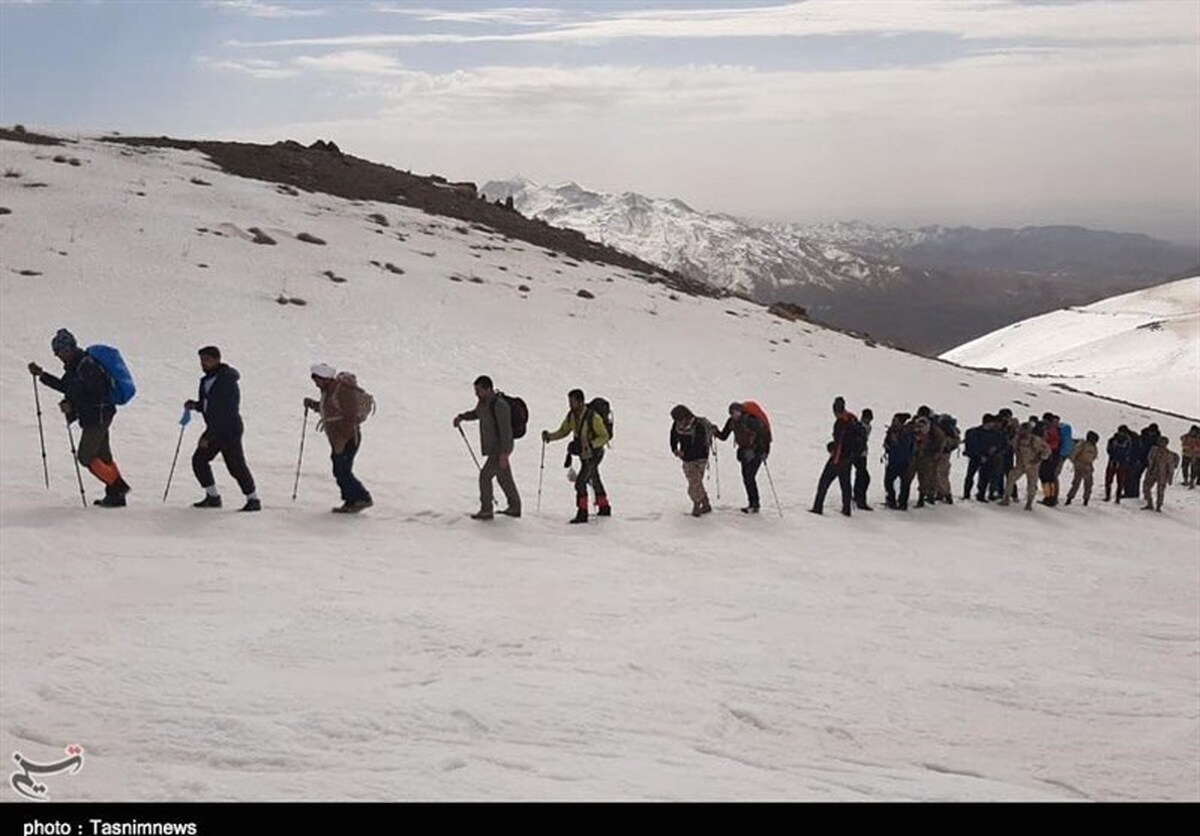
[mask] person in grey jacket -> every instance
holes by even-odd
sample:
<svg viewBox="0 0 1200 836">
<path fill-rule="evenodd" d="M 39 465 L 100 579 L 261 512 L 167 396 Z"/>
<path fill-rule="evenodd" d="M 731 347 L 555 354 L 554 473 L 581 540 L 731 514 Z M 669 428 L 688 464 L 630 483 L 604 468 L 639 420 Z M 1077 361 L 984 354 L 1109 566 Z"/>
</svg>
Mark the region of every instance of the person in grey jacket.
<svg viewBox="0 0 1200 836">
<path fill-rule="evenodd" d="M 474 409 L 458 414 L 452 422 L 457 429 L 462 421 L 479 421 L 481 453 L 487 458 L 479 473 L 480 511 L 470 516 L 477 520 L 492 520 L 494 501 L 493 479 L 498 481 L 509 505 L 500 514 L 519 518 L 521 514 L 521 500 L 511 470 L 510 457 L 514 447 L 511 410 L 507 399 L 495 389 L 490 377 L 483 375 L 474 380 L 474 388 L 478 401 Z"/>
</svg>

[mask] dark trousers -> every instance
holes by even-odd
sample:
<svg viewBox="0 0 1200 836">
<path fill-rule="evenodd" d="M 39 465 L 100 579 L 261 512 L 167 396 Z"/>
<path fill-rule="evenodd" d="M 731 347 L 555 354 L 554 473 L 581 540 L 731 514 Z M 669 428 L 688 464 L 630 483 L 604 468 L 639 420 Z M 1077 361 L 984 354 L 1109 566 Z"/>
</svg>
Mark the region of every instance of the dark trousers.
<svg viewBox="0 0 1200 836">
<path fill-rule="evenodd" d="M 738 456 L 741 463 L 741 471 L 749 508 L 760 508 L 760 498 L 756 480 L 757 473 L 762 464 L 763 460 L 755 451 L 747 449 L 738 451 Z"/>
<path fill-rule="evenodd" d="M 976 499 L 982 501 L 987 498 L 988 491 L 993 487 L 994 478 L 993 473 L 993 460 L 983 457 L 969 457 L 967 474 L 965 478 L 963 494 L 964 498 L 968 498 L 975 487 L 975 481 L 978 476 L 978 486 L 976 490 Z M 1003 488 L 998 491 L 1002 494 Z"/>
<path fill-rule="evenodd" d="M 867 493 L 871 480 L 867 467 L 867 458 L 865 455 L 856 459 L 853 464 L 854 477 L 853 482 L 853 496 L 855 505 L 861 507 L 867 505 Z"/>
<path fill-rule="evenodd" d="M 255 493 L 255 482 L 245 460 L 241 436 L 239 438 L 218 443 L 209 440 L 205 447 L 197 447 L 192 457 L 192 465 L 193 471 L 201 487 L 207 488 L 216 484 L 211 464 L 218 454 L 222 456 L 226 467 L 230 474 L 237 482 L 243 494 L 248 495 Z M 203 441 L 207 436 L 201 436 Z"/>
<path fill-rule="evenodd" d="M 589 458 L 585 460 L 581 459 L 581 466 L 575 481 L 575 486 L 577 501 L 582 499 L 584 503 L 582 507 L 586 507 L 587 494 L 589 483 L 595 494 L 598 504 L 604 505 L 599 501 L 607 496 L 606 491 L 599 472 L 599 468 L 604 456 L 604 449 L 593 449 Z"/>
<path fill-rule="evenodd" d="M 113 457 L 111 451 L 109 432 L 112 420 L 111 418 L 101 423 L 81 428 L 81 432 L 77 449 L 77 456 L 79 463 L 87 467 L 93 459 L 99 458 L 103 463 L 113 463 Z"/>
<path fill-rule="evenodd" d="M 911 484 L 914 477 L 914 469 L 911 463 L 895 464 L 889 462 L 885 471 L 885 490 L 889 505 L 903 509 L 907 509 L 911 488 Z M 900 490 L 897 498 L 896 481 L 900 481 Z"/>
<path fill-rule="evenodd" d="M 1127 488 L 1129 481 L 1129 468 L 1127 464 L 1110 461 L 1107 466 L 1105 474 L 1105 493 L 1106 499 L 1113 495 L 1112 489 L 1115 481 L 1116 487 L 1116 497 L 1117 501 L 1127 496 Z"/>
<path fill-rule="evenodd" d="M 348 441 L 341 453 L 332 452 L 331 457 L 334 475 L 340 490 L 343 502 L 349 503 L 368 500 L 372 497 L 362 484 L 353 474 L 352 470 L 355 457 L 358 451 L 361 439 L 357 438 Z"/>
<path fill-rule="evenodd" d="M 1122 495 L 1126 498 L 1139 498 L 1139 488 L 1146 465 L 1142 462 L 1135 462 L 1126 466 L 1125 470 L 1126 476 L 1125 489 Z"/>
<path fill-rule="evenodd" d="M 829 488 L 836 479 L 840 483 L 842 498 L 843 513 L 849 513 L 851 508 L 851 465 L 849 461 L 838 463 L 834 463 L 831 458 L 827 463 L 820 477 L 816 496 L 813 505 L 813 510 L 822 511 L 826 495 Z"/>
</svg>

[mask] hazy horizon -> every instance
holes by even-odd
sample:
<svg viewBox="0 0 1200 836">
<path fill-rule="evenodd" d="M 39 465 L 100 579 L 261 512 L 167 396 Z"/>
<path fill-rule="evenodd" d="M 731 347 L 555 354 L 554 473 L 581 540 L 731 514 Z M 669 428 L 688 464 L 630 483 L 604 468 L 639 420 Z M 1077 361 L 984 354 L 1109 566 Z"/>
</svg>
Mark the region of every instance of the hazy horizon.
<svg viewBox="0 0 1200 836">
<path fill-rule="evenodd" d="M 1193 247 L 1200 243 L 1200 4 L 1172 0 L 1045 2 L 1011 0 L 876 2 L 737 0 L 612 0 L 518 6 L 484 0 L 445 2 L 275 2 L 220 0 L 168 4 L 0 0 L 0 123 L 69 131 L 111 131 L 250 141 L 333 139 L 346 152 L 411 170 L 481 183 L 522 173 L 540 183 L 575 181 L 591 189 L 680 199 L 700 211 L 799 224 L 857 220 L 883 226 L 1013 227 L 1063 225 L 1145 234 Z"/>
</svg>

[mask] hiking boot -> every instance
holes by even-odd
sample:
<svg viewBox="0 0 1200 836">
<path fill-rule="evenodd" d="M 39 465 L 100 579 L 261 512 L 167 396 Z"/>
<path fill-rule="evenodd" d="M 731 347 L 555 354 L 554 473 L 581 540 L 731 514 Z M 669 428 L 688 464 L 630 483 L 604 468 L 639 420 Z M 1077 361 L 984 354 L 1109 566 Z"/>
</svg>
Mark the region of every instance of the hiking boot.
<svg viewBox="0 0 1200 836">
<path fill-rule="evenodd" d="M 1064 506 L 1068 506 L 1072 504 L 1073 498 L 1069 496 L 1068 496 L 1064 502 Z"/>
<path fill-rule="evenodd" d="M 470 516 L 471 519 L 482 521 L 488 521 L 493 519 L 494 515 L 492 511 L 481 510 Z"/>
<path fill-rule="evenodd" d="M 823 510 L 816 508 L 810 508 L 807 512 L 819 515 L 823 515 Z"/>
<path fill-rule="evenodd" d="M 1025 511 L 1031 511 L 1033 510 L 1032 503 L 1028 501 L 1027 501 L 1024 507 Z"/>
<path fill-rule="evenodd" d="M 124 494 L 118 493 L 109 493 L 101 499 L 97 499 L 93 503 L 94 506 L 112 508 L 125 507 L 126 505 Z"/>
<path fill-rule="evenodd" d="M 747 514 L 757 514 L 760 510 L 758 506 L 748 506 L 740 509 L 742 513 Z"/>
<path fill-rule="evenodd" d="M 890 509 L 897 509 L 897 504 L 895 499 L 891 497 L 885 498 L 885 506 Z"/>
<path fill-rule="evenodd" d="M 943 499 L 944 503 L 949 505 L 953 505 L 954 503 L 953 497 L 947 494 Z"/>
<path fill-rule="evenodd" d="M 843 507 L 841 510 L 841 514 L 848 517 L 852 515 L 851 509 L 848 507 Z"/>
<path fill-rule="evenodd" d="M 348 500 L 341 505 L 342 506 L 335 507 L 331 509 L 332 513 L 339 513 L 343 514 L 347 513 L 351 513 L 351 504 Z"/>
<path fill-rule="evenodd" d="M 1010 505 L 1011 503 L 1008 497 L 1006 497 L 1000 500 L 1000 505 L 1006 507 Z"/>
<path fill-rule="evenodd" d="M 870 506 L 864 502 L 865 503 L 857 504 L 854 506 L 860 510 L 869 512 L 874 510 L 872 506 Z"/>
<path fill-rule="evenodd" d="M 256 512 L 261 510 L 261 501 L 258 499 L 247 499 L 245 505 L 240 510 L 240 512 Z"/>
<path fill-rule="evenodd" d="M 123 478 L 119 478 L 113 487 L 115 492 L 124 495 L 130 492 L 131 488 Z"/>
<path fill-rule="evenodd" d="M 569 521 L 569 524 L 580 524 L 587 523 L 589 518 L 588 511 L 583 509 L 578 509 L 574 518 Z"/>
<path fill-rule="evenodd" d="M 1140 510 L 1146 510 L 1150 511 L 1154 510 L 1154 506 L 1148 503 L 1140 508 L 1142 509 Z"/>
<path fill-rule="evenodd" d="M 702 503 L 697 502 L 693 504 L 693 508 L 690 514 L 694 517 L 700 517 L 704 513 L 702 509 L 703 508 Z"/>
<path fill-rule="evenodd" d="M 700 510 L 701 514 L 707 514 L 713 511 L 712 507 L 707 497 L 701 504 Z"/>
<path fill-rule="evenodd" d="M 373 506 L 373 500 L 369 497 L 348 503 L 347 510 L 348 513 L 358 513 Z"/>
<path fill-rule="evenodd" d="M 519 518 L 522 516 L 522 512 L 520 508 L 506 508 L 499 512 L 505 516 L 515 518 Z"/>
<path fill-rule="evenodd" d="M 612 517 L 612 510 L 610 505 L 606 505 L 599 508 L 597 512 L 597 516 L 602 517 Z"/>
<path fill-rule="evenodd" d="M 192 504 L 192 507 L 197 508 L 222 508 L 222 500 L 220 496 L 216 496 L 206 495 L 205 498 L 198 502 Z"/>
</svg>

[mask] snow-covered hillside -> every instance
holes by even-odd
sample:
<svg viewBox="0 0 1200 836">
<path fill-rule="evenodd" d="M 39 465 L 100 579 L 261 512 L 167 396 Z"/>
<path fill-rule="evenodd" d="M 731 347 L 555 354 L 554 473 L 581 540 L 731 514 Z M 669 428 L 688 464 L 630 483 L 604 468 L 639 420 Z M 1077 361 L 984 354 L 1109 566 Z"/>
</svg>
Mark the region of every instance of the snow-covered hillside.
<svg viewBox="0 0 1200 836">
<path fill-rule="evenodd" d="M 1192 416 L 1200 416 L 1200 277 L 1194 277 L 1119 296 L 1081 308 L 1069 308 L 1026 320 L 982 337 L 944 354 L 944 359 L 971 367 L 1005 368 L 1012 377 L 1062 383 L 1078 389 Z"/>
<path fill-rule="evenodd" d="M 660 199 L 629 192 L 618 195 L 593 192 L 574 183 L 546 187 L 521 177 L 488 183 L 480 191 L 491 200 L 513 199 L 515 209 L 528 216 L 539 218 L 553 225 L 576 229 L 590 238 L 724 289 L 776 299 L 780 292 L 800 286 L 829 290 L 848 282 L 858 287 L 886 283 L 899 277 L 900 267 L 857 255 L 828 242 L 809 238 L 799 228 L 783 225 L 759 226 L 725 214 L 698 212 L 678 199 Z"/>
<path fill-rule="evenodd" d="M 886 417 L 925 403 L 969 421 L 986 410 L 1056 411 L 1082 432 L 1155 422 L 1176 439 L 1188 424 L 1148 411 L 956 368 L 773 316 L 747 301 L 692 298 L 611 267 L 577 262 L 482 229 L 391 204 L 353 202 L 225 175 L 196 153 L 84 142 L 61 149 L 0 142 L 0 278 L 0 749 L 46 762 L 75 742 L 87 751 L 82 771 L 48 779 L 53 800 L 596 799 L 1197 799 L 1200 795 L 1200 566 L 1200 493 L 1171 488 L 1163 515 L 1139 512 L 1135 504 L 1024 510 L 960 503 L 901 514 L 880 508 L 879 435 L 871 438 L 874 513 L 807 515 L 826 450 L 834 395 Z M 139 382 L 139 396 L 116 416 L 113 451 L 133 490 L 126 510 L 83 509 L 53 393 L 42 389 L 52 489 L 44 490 L 28 361 L 55 368 L 48 342 L 58 327 L 122 348 Z M 161 502 L 184 400 L 195 396 L 198 347 L 212 342 L 241 373 L 246 452 L 266 508 L 258 515 L 230 511 L 237 489 L 217 462 L 226 510 L 200 511 L 187 457 L 199 431 L 189 427 L 169 500 Z M 683 477 L 667 448 L 670 408 L 679 401 L 718 420 L 730 401 L 752 397 L 769 410 L 776 438 L 769 469 L 784 515 L 777 513 L 763 472 L 764 514 L 745 517 L 732 448 L 722 446 L 716 514 L 692 519 Z M 356 468 L 377 504 L 357 517 L 329 514 L 337 499 L 324 438 L 309 429 L 298 502 L 290 501 L 311 362 L 353 370 L 378 400 Z M 530 404 L 531 431 L 512 457 L 527 516 L 477 524 L 477 472 L 450 420 L 473 403 L 471 380 L 483 372 Z M 562 444 L 548 448 L 539 513 L 539 429 L 559 424 L 572 386 L 612 400 L 617 438 L 603 469 L 616 515 L 571 527 L 572 491 L 562 474 Z M 278 243 L 253 244 L 252 226 Z"/>
</svg>

